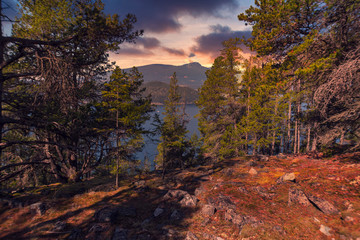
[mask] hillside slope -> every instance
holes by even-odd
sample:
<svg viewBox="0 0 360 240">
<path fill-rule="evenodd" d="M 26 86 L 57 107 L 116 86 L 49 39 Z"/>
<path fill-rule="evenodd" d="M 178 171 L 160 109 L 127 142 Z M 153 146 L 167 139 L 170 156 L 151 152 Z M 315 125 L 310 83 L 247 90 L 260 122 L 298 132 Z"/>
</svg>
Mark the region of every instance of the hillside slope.
<svg viewBox="0 0 360 240">
<path fill-rule="evenodd" d="M 214 239 L 220 240 L 243 239 L 360 239 L 360 153 L 343 155 L 330 158 L 315 159 L 310 156 L 244 157 L 206 166 L 170 172 L 164 182 L 161 178 L 161 174 L 156 172 L 123 181 L 121 187 L 115 191 L 112 187 L 114 182 L 102 182 L 93 180 L 73 185 L 55 185 L 45 186 L 21 193 L 13 193 L 13 198 L 2 201 L 0 212 L 0 239 L 7 239 L 149 239 L 185 239 L 189 240 Z"/>
<path fill-rule="evenodd" d="M 170 85 L 166 83 L 160 82 L 149 82 L 147 83 L 142 84 L 144 85 L 142 86 L 146 88 L 143 95 L 146 96 L 150 94 L 151 94 L 153 103 L 159 103 L 164 104 L 166 99 L 167 99 L 169 92 Z M 195 90 L 191 88 L 187 87 L 179 87 L 178 89 L 180 96 L 181 94 L 181 98 L 180 102 L 190 104 L 195 104 L 198 98 L 198 92 Z"/>
<path fill-rule="evenodd" d="M 139 71 L 143 74 L 144 78 L 144 83 L 157 81 L 160 82 L 169 83 L 170 79 L 174 72 L 176 72 L 179 85 L 189 87 L 197 90 L 202 84 L 205 81 L 206 77 L 205 73 L 208 68 L 204 67 L 198 63 L 194 62 L 194 63 L 187 64 L 179 66 L 168 65 L 158 64 L 154 64 L 143 66 L 137 67 Z M 130 69 L 125 69 L 123 70 L 127 71 Z"/>
</svg>

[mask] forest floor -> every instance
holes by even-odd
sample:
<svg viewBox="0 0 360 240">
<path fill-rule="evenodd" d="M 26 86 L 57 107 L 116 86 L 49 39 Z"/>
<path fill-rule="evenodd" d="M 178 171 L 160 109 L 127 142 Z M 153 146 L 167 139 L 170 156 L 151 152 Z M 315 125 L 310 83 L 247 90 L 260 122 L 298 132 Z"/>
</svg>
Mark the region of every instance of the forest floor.
<svg viewBox="0 0 360 240">
<path fill-rule="evenodd" d="M 14 193 L 9 197 L 0 199 L 0 239 L 142 239 L 185 239 L 189 240 L 204 239 L 349 239 L 360 240 L 360 153 L 352 153 L 326 158 L 317 158 L 307 155 L 285 155 L 269 157 L 244 157 L 230 160 L 215 164 L 170 172 L 163 181 L 160 173 L 153 172 L 122 181 L 119 189 L 114 190 L 112 178 L 98 178 L 74 184 L 53 184 Z"/>
</svg>

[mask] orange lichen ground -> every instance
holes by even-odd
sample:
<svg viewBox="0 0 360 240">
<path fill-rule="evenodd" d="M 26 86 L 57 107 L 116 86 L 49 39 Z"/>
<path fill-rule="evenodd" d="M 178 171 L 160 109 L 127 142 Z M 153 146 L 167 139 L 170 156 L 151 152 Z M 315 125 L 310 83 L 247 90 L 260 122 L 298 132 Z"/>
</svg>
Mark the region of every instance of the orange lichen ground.
<svg viewBox="0 0 360 240">
<path fill-rule="evenodd" d="M 111 207 L 130 206 L 137 210 L 136 216 L 129 218 L 119 215 L 114 222 L 101 225 L 104 229 L 100 239 L 110 239 L 116 228 L 127 228 L 129 237 L 148 233 L 155 239 L 184 239 L 189 231 L 201 239 L 208 239 L 215 236 L 224 239 L 355 239 L 360 238 L 360 153 L 352 153 L 329 158 L 315 159 L 307 155 L 289 156 L 281 158 L 271 157 L 266 161 L 255 161 L 255 166 L 250 166 L 251 157 L 238 158 L 211 165 L 184 170 L 178 170 L 168 174 L 164 182 L 159 174 L 154 173 L 140 177 L 145 180 L 146 189 L 141 191 L 130 182 L 139 181 L 139 176 L 122 182 L 122 186 L 116 190 L 102 191 L 102 184 L 109 186 L 111 180 L 101 182 L 96 191 L 90 189 L 81 194 L 77 194 L 75 186 L 73 190 L 65 189 L 61 184 L 40 187 L 41 189 L 52 188 L 48 195 L 42 195 L 36 190 L 19 195 L 14 198 L 33 199 L 46 203 L 49 207 L 42 217 L 31 210 L 29 206 L 13 208 L 3 205 L 0 210 L 0 239 L 64 239 L 69 236 L 74 228 L 81 229 L 84 238 L 95 224 L 94 215 L 96 211 L 107 206 Z M 217 211 L 213 216 L 206 217 L 201 214 L 201 208 L 211 198 L 215 199 L 221 196 L 227 196 L 234 205 L 237 214 L 251 218 L 253 222 L 242 226 L 238 226 L 225 219 L 225 209 Z M 326 214 L 312 205 L 306 207 L 299 204 L 288 205 L 289 187 L 301 189 L 307 196 L 312 195 L 325 200 L 337 208 L 339 214 Z M 199 202 L 197 207 L 182 208 L 176 204 L 164 205 L 161 197 L 170 189 L 182 189 L 194 195 L 194 190 L 201 187 L 205 190 L 198 196 Z M 286 173 L 294 173 L 297 181 L 278 183 L 277 180 Z M 170 222 L 168 215 L 175 209 L 181 211 L 182 219 Z M 153 219 L 153 213 L 156 208 L 163 205 L 168 214 Z M 57 221 L 65 222 L 68 227 L 61 232 L 53 232 L 53 228 Z M 171 229 L 177 233 L 163 238 L 164 229 Z M 331 229 L 328 236 L 319 230 L 322 225 Z M 248 174 L 251 167 L 256 170 L 258 174 Z M 66 194 L 63 196 L 58 192 L 66 190 Z M 81 187 L 87 186 L 85 181 Z M 143 225 L 148 218 L 148 223 Z"/>
</svg>

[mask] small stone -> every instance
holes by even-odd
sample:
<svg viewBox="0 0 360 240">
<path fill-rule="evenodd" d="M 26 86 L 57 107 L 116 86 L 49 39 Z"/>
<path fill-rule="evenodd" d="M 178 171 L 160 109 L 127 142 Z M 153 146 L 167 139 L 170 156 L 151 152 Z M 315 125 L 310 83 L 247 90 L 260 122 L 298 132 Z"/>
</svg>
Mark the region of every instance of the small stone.
<svg viewBox="0 0 360 240">
<path fill-rule="evenodd" d="M 331 230 L 332 229 L 324 225 L 321 225 L 320 228 L 320 232 L 321 232 L 327 236 L 331 236 L 332 234 L 330 232 Z"/>
<path fill-rule="evenodd" d="M 154 217 L 157 217 L 161 215 L 164 211 L 164 209 L 163 208 L 159 208 L 159 207 L 155 209 L 154 214 L 153 212 Z"/>
<path fill-rule="evenodd" d="M 201 213 L 205 216 L 210 217 L 214 215 L 216 211 L 216 208 L 214 206 L 210 205 L 206 204 L 208 205 L 204 205 L 202 208 Z"/>
<path fill-rule="evenodd" d="M 278 179 L 277 182 L 287 182 L 285 181 L 295 182 L 296 180 L 296 178 L 295 173 L 286 173 Z"/>
<path fill-rule="evenodd" d="M 249 170 L 249 174 L 253 175 L 257 175 L 259 173 L 255 170 L 257 169 L 252 168 Z"/>
<path fill-rule="evenodd" d="M 180 220 L 182 218 L 182 214 L 177 210 L 174 210 L 171 215 L 170 218 L 172 220 Z"/>
<path fill-rule="evenodd" d="M 34 211 L 37 214 L 41 216 L 45 214 L 46 210 L 46 204 L 41 202 L 40 202 L 36 203 L 30 205 L 30 210 Z"/>
<path fill-rule="evenodd" d="M 350 216 L 346 216 L 344 220 L 347 222 L 353 222 L 356 220 L 354 218 Z"/>
</svg>

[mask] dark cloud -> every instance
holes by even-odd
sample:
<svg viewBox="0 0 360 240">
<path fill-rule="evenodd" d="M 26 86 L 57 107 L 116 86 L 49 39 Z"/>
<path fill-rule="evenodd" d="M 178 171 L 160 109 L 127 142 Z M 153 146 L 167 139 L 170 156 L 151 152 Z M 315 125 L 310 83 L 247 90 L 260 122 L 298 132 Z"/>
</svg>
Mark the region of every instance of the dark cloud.
<svg viewBox="0 0 360 240">
<path fill-rule="evenodd" d="M 152 38 L 142 37 L 144 38 L 139 38 L 136 40 L 136 44 L 138 45 L 142 45 L 144 48 L 148 49 L 152 49 L 156 48 L 160 46 L 160 41 L 156 38 Z"/>
<path fill-rule="evenodd" d="M 113 14 L 116 13 L 123 17 L 128 13 L 136 14 L 138 21 L 137 28 L 140 28 L 150 32 L 157 32 L 155 33 L 177 31 L 183 26 L 177 21 L 178 17 L 184 15 L 190 15 L 194 17 L 203 16 L 221 16 L 220 10 L 225 9 L 230 9 L 228 10 L 236 9 L 239 5 L 238 0 L 170 0 L 120 0 L 116 1 L 112 0 L 104 0 L 106 12 Z"/>
<path fill-rule="evenodd" d="M 215 57 L 219 55 L 219 51 L 223 48 L 222 43 L 223 42 L 231 38 L 236 38 L 236 37 L 240 38 L 244 37 L 247 38 L 251 37 L 251 31 L 232 31 L 230 27 L 226 26 L 219 25 L 215 25 L 210 27 L 212 31 L 212 33 L 206 35 L 202 35 L 198 37 L 195 39 L 196 43 L 196 45 L 191 48 L 191 52 L 198 53 L 209 54 L 213 56 L 211 57 Z"/>
<path fill-rule="evenodd" d="M 190 53 L 188 57 L 191 58 L 197 56 L 193 53 Z"/>
<path fill-rule="evenodd" d="M 180 56 L 185 56 L 185 54 L 184 50 L 180 49 L 179 51 L 179 49 L 175 49 L 164 47 L 162 49 L 170 54 Z"/>
<path fill-rule="evenodd" d="M 152 55 L 154 54 L 150 51 L 142 49 L 136 48 L 122 48 L 117 52 L 119 55 L 123 55 L 138 56 L 147 56 Z"/>
</svg>

